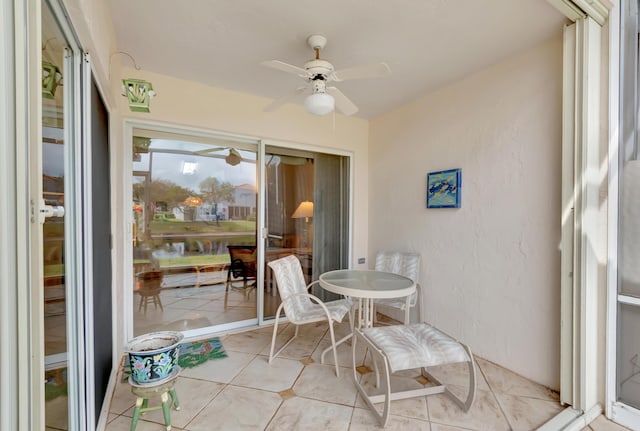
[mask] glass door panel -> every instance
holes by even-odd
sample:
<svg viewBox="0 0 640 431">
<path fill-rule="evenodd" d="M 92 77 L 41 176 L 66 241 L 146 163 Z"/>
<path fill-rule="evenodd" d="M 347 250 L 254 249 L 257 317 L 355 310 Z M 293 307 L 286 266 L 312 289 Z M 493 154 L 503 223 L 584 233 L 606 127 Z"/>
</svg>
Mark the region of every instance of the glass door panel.
<svg viewBox="0 0 640 431">
<path fill-rule="evenodd" d="M 267 146 L 265 150 L 265 162 L 266 193 L 265 202 L 267 236 L 265 247 L 265 290 L 263 314 L 264 319 L 274 318 L 280 302 L 276 284 L 271 271 L 267 264 L 271 261 L 292 254 L 299 258 L 307 284 L 316 279 L 322 272 L 347 267 L 348 232 L 348 188 L 349 180 L 348 157 L 321 153 Z M 336 299 L 332 295 L 315 288 L 312 293 L 324 300 Z"/>
<path fill-rule="evenodd" d="M 65 118 L 66 112 L 63 82 L 64 74 L 72 75 L 65 67 L 66 40 L 53 13 L 46 2 L 42 2 L 42 84 L 43 88 L 42 101 L 42 122 L 43 126 L 42 157 L 42 186 L 44 203 L 57 211 L 45 218 L 43 226 L 44 301 L 45 391 L 45 420 L 47 427 L 54 429 L 67 429 L 69 404 L 67 388 L 68 379 L 67 360 L 67 290 L 65 264 L 65 218 L 62 211 L 65 203 Z M 73 84 L 68 79 L 69 92 Z"/>
<path fill-rule="evenodd" d="M 638 263 L 640 256 L 640 201 L 638 193 L 640 189 L 640 160 L 629 160 L 622 166 L 620 205 L 619 245 L 618 288 L 618 321 L 617 377 L 617 401 L 640 410 L 640 339 L 638 335 L 640 331 L 640 267 Z"/>
<path fill-rule="evenodd" d="M 640 409 L 640 340 L 637 335 L 640 334 L 640 307 L 622 303 L 619 306 L 619 334 L 621 342 L 619 347 L 618 356 L 618 372 L 619 400 L 630 406 Z"/>
<path fill-rule="evenodd" d="M 257 198 L 256 179 L 257 144 L 142 131 L 135 131 L 133 139 L 132 219 L 134 335 L 161 330 L 188 331 L 257 318 L 256 269 Z"/>
</svg>

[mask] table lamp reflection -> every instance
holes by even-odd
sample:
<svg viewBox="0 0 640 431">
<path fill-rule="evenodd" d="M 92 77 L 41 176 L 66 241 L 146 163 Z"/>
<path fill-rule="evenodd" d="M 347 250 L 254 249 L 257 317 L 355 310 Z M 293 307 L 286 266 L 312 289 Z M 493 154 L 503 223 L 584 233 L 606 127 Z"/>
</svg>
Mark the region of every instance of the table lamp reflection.
<svg viewBox="0 0 640 431">
<path fill-rule="evenodd" d="M 305 218 L 305 223 L 303 232 L 303 236 L 302 247 L 304 248 L 308 247 L 308 228 L 309 218 L 313 216 L 313 202 L 309 201 L 302 201 L 294 212 L 291 218 Z"/>
</svg>

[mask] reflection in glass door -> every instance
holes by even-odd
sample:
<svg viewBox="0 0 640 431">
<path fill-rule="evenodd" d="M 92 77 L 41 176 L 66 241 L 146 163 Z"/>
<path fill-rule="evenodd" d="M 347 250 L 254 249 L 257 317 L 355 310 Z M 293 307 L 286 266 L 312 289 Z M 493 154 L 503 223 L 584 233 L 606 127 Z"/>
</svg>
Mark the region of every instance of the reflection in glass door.
<svg viewBox="0 0 640 431">
<path fill-rule="evenodd" d="M 239 322 L 257 322 L 257 242 L 257 142 L 218 137 L 199 137 L 143 130 L 133 130 L 132 224 L 133 276 L 132 282 L 134 335 L 161 330 L 195 331 L 219 325 L 233 325 Z"/>
<path fill-rule="evenodd" d="M 45 392 L 45 419 L 47 427 L 53 429 L 67 429 L 69 405 L 67 387 L 68 380 L 67 333 L 67 291 L 65 263 L 65 217 L 62 209 L 65 203 L 65 112 L 69 107 L 64 106 L 63 76 L 68 72 L 65 67 L 66 40 L 48 4 L 44 3 L 42 10 L 42 59 L 43 75 L 42 122 L 43 126 L 42 159 L 42 186 L 44 203 L 50 210 L 49 215 L 45 218 L 43 226 L 44 298 Z"/>
<path fill-rule="evenodd" d="M 640 270 L 640 214 L 640 160 L 628 160 L 622 168 L 623 173 L 621 178 L 622 190 L 620 197 L 620 208 L 621 212 L 619 240 L 620 244 L 618 274 L 618 338 L 617 361 L 617 400 L 640 411 L 640 336 Z"/>
<path fill-rule="evenodd" d="M 607 397 L 611 408 L 607 409 L 613 420 L 634 430 L 640 430 L 640 248 L 640 148 L 638 139 L 640 135 L 638 86 L 640 79 L 638 64 L 640 57 L 639 23 L 637 13 L 637 0 L 621 1 L 620 28 L 621 37 L 620 54 L 620 111 L 618 177 L 619 183 L 617 229 L 617 285 L 614 294 L 613 306 L 608 310 L 614 317 L 610 321 L 612 329 L 607 336 L 616 341 L 610 344 L 616 347 L 610 350 L 608 360 L 611 388 Z"/>
<path fill-rule="evenodd" d="M 329 270 L 346 268 L 348 264 L 348 218 L 349 184 L 349 158 L 344 156 L 268 146 L 265 149 L 265 167 L 266 189 L 265 205 L 267 237 L 265 247 L 265 289 L 263 313 L 265 319 L 274 318 L 280 302 L 277 286 L 267 265 L 269 261 L 294 254 L 300 261 L 307 283 L 317 279 L 320 274 Z M 314 285 L 313 294 L 326 301 L 338 298 Z"/>
</svg>

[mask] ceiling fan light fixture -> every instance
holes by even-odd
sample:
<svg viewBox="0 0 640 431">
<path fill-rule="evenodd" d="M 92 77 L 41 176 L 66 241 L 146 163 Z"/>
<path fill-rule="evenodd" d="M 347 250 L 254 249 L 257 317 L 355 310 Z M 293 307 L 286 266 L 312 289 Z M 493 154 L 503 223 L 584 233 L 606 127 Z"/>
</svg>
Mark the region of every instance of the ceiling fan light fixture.
<svg viewBox="0 0 640 431">
<path fill-rule="evenodd" d="M 310 113 L 316 115 L 322 116 L 327 114 L 333 111 L 335 107 L 335 102 L 334 97 L 326 93 L 314 93 L 307 97 L 304 102 L 305 109 Z"/>
</svg>

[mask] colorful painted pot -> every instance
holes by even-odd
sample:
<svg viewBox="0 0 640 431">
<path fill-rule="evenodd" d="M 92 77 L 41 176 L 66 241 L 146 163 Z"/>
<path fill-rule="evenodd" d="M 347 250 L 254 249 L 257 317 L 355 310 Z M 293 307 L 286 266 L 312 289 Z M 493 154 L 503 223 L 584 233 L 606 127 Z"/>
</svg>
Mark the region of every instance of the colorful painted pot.
<svg viewBox="0 0 640 431">
<path fill-rule="evenodd" d="M 134 383 L 142 385 L 149 384 L 158 384 L 174 376 L 174 374 L 178 369 L 177 365 L 179 345 L 183 338 L 182 334 L 178 332 L 152 332 L 154 333 L 145 334 L 135 338 L 127 343 L 125 350 L 128 354 L 131 373 L 131 377 Z"/>
</svg>

